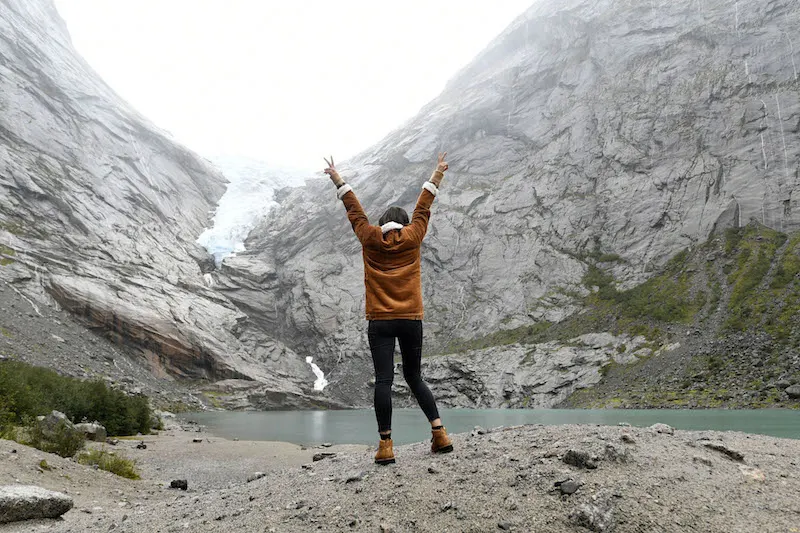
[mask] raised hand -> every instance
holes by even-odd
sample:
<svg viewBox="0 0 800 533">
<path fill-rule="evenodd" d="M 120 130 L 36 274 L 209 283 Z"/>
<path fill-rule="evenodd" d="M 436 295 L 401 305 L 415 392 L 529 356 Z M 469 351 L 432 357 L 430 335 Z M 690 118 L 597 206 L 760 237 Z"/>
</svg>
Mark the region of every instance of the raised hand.
<svg viewBox="0 0 800 533">
<path fill-rule="evenodd" d="M 333 183 L 338 187 L 342 186 L 344 184 L 344 180 L 339 176 L 338 172 L 335 167 L 333 156 L 331 156 L 330 159 L 324 158 L 325 161 L 328 166 L 323 172 L 329 176 Z"/>
<path fill-rule="evenodd" d="M 449 166 L 445 159 L 447 155 L 447 152 L 443 152 L 438 154 L 438 161 L 436 170 L 443 173 L 448 170 Z"/>
<path fill-rule="evenodd" d="M 439 187 L 444 176 L 444 172 L 448 170 L 449 166 L 445 159 L 448 152 L 443 152 L 438 154 L 438 158 L 437 165 L 429 180 L 432 183 L 437 187 Z"/>
</svg>

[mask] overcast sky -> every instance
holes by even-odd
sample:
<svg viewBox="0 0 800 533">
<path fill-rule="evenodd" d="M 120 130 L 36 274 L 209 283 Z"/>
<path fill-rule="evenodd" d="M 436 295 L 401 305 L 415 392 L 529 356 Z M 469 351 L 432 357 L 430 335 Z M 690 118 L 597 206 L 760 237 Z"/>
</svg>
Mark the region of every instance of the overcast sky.
<svg viewBox="0 0 800 533">
<path fill-rule="evenodd" d="M 117 92 L 158 125 L 195 150 L 207 156 L 223 154 L 253 156 L 276 165 L 318 171 L 324 154 L 334 154 L 340 161 L 368 147 L 410 118 L 444 88 L 445 83 L 535 0 L 436 1 L 408 0 L 390 2 L 347 0 L 55 0 L 60 12 L 67 22 L 76 48 Z"/>
</svg>

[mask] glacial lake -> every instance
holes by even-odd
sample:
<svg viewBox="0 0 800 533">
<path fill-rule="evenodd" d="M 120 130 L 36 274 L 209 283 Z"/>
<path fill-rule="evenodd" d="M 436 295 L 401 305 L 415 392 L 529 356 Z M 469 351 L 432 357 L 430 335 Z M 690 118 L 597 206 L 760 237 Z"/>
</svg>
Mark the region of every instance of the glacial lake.
<svg viewBox="0 0 800 533">
<path fill-rule="evenodd" d="M 738 431 L 800 440 L 800 411 L 783 410 L 586 410 L 445 409 L 440 412 L 449 433 L 468 432 L 478 425 L 487 428 L 525 424 L 559 425 L 564 424 L 590 424 L 613 425 L 625 422 L 634 426 L 646 427 L 659 422 L 669 424 L 677 429 L 696 430 Z M 331 411 L 208 412 L 186 413 L 179 417 L 185 421 L 191 420 L 205 426 L 209 432 L 228 439 L 282 441 L 303 445 L 314 445 L 326 442 L 341 444 L 373 444 L 377 437 L 377 426 L 373 410 L 337 410 Z M 393 409 L 393 439 L 397 445 L 430 439 L 429 425 L 420 409 Z"/>
</svg>

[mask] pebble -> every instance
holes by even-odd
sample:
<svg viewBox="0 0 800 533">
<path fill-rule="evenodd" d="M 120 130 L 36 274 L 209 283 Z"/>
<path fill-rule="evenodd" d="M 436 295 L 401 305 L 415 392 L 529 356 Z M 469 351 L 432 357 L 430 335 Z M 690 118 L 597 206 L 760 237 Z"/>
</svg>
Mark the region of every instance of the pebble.
<svg viewBox="0 0 800 533">
<path fill-rule="evenodd" d="M 172 480 L 170 484 L 170 488 L 179 489 L 184 491 L 188 489 L 188 481 L 184 479 L 175 479 L 177 480 Z"/>
<path fill-rule="evenodd" d="M 501 530 L 506 531 L 510 531 L 512 526 L 509 522 L 498 522 L 497 527 Z"/>
<path fill-rule="evenodd" d="M 365 471 L 360 471 L 360 472 L 353 474 L 352 474 L 346 478 L 345 483 L 345 484 L 355 482 L 362 481 L 368 473 Z"/>
<path fill-rule="evenodd" d="M 759 469 L 745 465 L 740 465 L 739 468 L 741 472 L 744 476 L 750 480 L 758 482 L 765 482 L 766 478 L 765 474 Z"/>
<path fill-rule="evenodd" d="M 598 465 L 595 459 L 587 452 L 570 449 L 566 453 L 562 458 L 562 461 L 567 464 L 580 468 L 592 469 L 596 469 Z"/>
<path fill-rule="evenodd" d="M 710 459 L 698 456 L 694 456 L 692 459 L 694 463 L 695 462 L 703 464 L 709 467 L 713 466 L 713 462 Z"/>
<path fill-rule="evenodd" d="M 440 472 L 436 465 L 435 464 L 431 464 L 427 469 L 430 474 L 437 474 Z"/>
<path fill-rule="evenodd" d="M 262 478 L 266 476 L 267 475 L 263 472 L 255 472 L 255 473 L 249 476 L 248 475 L 247 482 L 252 482 Z"/>
<path fill-rule="evenodd" d="M 573 494 L 578 491 L 580 487 L 580 483 L 574 480 L 570 479 L 562 482 L 557 482 L 556 485 L 560 491 L 564 495 L 569 495 Z"/>
<path fill-rule="evenodd" d="M 650 426 L 649 429 L 654 432 L 660 434 L 674 435 L 674 428 L 666 424 L 661 423 L 657 423 Z"/>
<path fill-rule="evenodd" d="M 716 443 L 706 442 L 702 445 L 707 448 L 721 453 L 726 456 L 730 459 L 737 462 L 744 462 L 744 455 L 737 451 L 731 449 L 720 443 Z"/>
</svg>

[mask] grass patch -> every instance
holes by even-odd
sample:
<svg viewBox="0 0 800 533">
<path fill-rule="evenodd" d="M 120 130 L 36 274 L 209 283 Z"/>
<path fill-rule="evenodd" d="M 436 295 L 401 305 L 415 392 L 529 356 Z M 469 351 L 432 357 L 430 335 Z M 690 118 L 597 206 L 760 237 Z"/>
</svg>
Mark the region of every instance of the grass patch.
<svg viewBox="0 0 800 533">
<path fill-rule="evenodd" d="M 770 289 L 780 290 L 784 289 L 794 281 L 798 279 L 798 274 L 800 274 L 800 232 L 791 239 L 782 259 L 777 266 L 772 280 L 770 284 Z"/>
<path fill-rule="evenodd" d="M 28 420 L 55 410 L 61 411 L 74 421 L 85 419 L 99 421 L 110 435 L 130 435 L 149 432 L 152 414 L 146 397 L 130 397 L 119 391 L 111 389 L 99 381 L 83 381 L 73 378 L 62 376 L 51 370 L 32 366 L 18 361 L 0 361 L 0 410 L 6 413 L 5 424 L 23 424 Z"/>
<path fill-rule="evenodd" d="M 779 248 L 786 243 L 787 235 L 755 225 L 737 231 L 734 239 L 734 231 L 729 231 L 725 249 L 730 251 L 729 262 L 735 265 L 728 275 L 728 281 L 732 286 L 729 304 L 729 315 L 725 323 L 725 329 L 731 331 L 744 331 L 762 328 L 780 343 L 789 342 L 797 329 L 800 310 L 800 284 L 797 277 L 800 272 L 800 234 L 793 236 L 781 257 L 777 257 Z M 736 242 L 736 248 L 727 247 L 728 242 Z M 772 277 L 767 279 L 773 265 Z"/>
<path fill-rule="evenodd" d="M 0 244 L 0 266 L 5 266 L 11 264 L 15 262 L 11 257 L 16 256 L 16 251 L 4 245 Z"/>
<path fill-rule="evenodd" d="M 543 321 L 532 325 L 506 330 L 500 330 L 489 335 L 475 339 L 466 340 L 458 339 L 450 342 L 442 351 L 443 354 L 458 353 L 473 350 L 477 350 L 497 346 L 502 346 L 520 343 L 523 344 L 530 344 L 540 342 L 544 342 L 548 331 L 553 324 L 547 321 Z"/>
<path fill-rule="evenodd" d="M 228 395 L 215 391 L 202 391 L 202 394 L 204 394 L 214 408 L 221 409 L 223 408 L 223 404 L 219 397 L 224 397 Z"/>
<path fill-rule="evenodd" d="M 95 466 L 100 469 L 128 479 L 139 480 L 140 476 L 136 469 L 136 462 L 114 452 L 109 452 L 104 449 L 99 450 L 94 449 L 85 451 L 78 456 L 78 462 L 84 465 Z"/>
<path fill-rule="evenodd" d="M 24 234 L 23 227 L 19 224 L 12 222 L 0 222 L 0 229 L 4 230 L 16 236 L 20 236 Z"/>
</svg>

